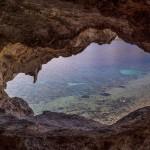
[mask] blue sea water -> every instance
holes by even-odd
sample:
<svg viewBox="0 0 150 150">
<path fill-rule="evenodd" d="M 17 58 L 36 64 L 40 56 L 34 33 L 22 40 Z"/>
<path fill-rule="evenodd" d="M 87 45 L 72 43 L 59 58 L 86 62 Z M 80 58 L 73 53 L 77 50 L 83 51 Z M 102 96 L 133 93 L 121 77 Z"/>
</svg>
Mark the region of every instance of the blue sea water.
<svg viewBox="0 0 150 150">
<path fill-rule="evenodd" d="M 150 54 L 146 53 L 138 47 L 125 42 L 121 40 L 115 40 L 108 44 L 99 45 L 95 43 L 90 44 L 84 51 L 76 55 L 69 57 L 65 58 L 61 57 L 53 59 L 46 64 L 43 65 L 41 70 L 38 75 L 37 83 L 33 83 L 33 77 L 20 73 L 11 81 L 8 81 L 6 91 L 10 97 L 18 96 L 24 99 L 30 104 L 36 104 L 41 102 L 39 101 L 47 102 L 52 101 L 59 97 L 76 96 L 81 96 L 97 94 L 98 95 L 102 93 L 107 89 L 114 87 L 122 87 L 128 82 L 136 79 L 141 78 L 150 73 Z"/>
</svg>

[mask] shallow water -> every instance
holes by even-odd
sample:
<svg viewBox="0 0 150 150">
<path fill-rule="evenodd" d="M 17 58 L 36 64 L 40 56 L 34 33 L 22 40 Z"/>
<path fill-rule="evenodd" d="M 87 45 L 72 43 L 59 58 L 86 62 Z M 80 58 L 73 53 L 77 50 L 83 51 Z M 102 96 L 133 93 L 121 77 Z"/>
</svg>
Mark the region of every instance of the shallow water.
<svg viewBox="0 0 150 150">
<path fill-rule="evenodd" d="M 61 112 L 70 113 L 74 113 L 106 123 L 110 123 L 115 120 L 116 120 L 126 113 L 127 113 L 140 106 L 142 101 L 142 106 L 147 104 L 150 97 L 149 91 L 150 79 L 150 54 L 146 53 L 136 46 L 127 43 L 121 40 L 116 40 L 109 44 L 100 45 L 93 43 L 87 47 L 84 51 L 77 55 L 66 58 L 60 57 L 52 60 L 46 64 L 42 66 L 42 68 L 38 75 L 36 83 L 33 83 L 33 77 L 20 73 L 11 81 L 8 81 L 6 91 L 11 98 L 15 96 L 20 97 L 27 101 L 33 109 L 35 113 L 40 113 L 44 110 L 56 111 Z M 139 90 L 144 87 L 147 86 L 146 90 Z M 144 96 L 146 99 L 142 100 Z"/>
</svg>

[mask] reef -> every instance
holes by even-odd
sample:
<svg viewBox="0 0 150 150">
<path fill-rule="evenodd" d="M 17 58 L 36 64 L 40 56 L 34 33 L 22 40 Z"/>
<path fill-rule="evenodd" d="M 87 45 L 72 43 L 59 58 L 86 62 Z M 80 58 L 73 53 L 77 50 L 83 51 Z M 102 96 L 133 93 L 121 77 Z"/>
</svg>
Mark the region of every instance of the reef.
<svg viewBox="0 0 150 150">
<path fill-rule="evenodd" d="M 6 82 L 13 79 L 17 73 L 22 72 L 33 76 L 36 82 L 37 73 L 41 69 L 41 65 L 56 57 L 62 56 L 66 57 L 80 52 L 88 45 L 92 42 L 96 42 L 100 44 L 109 43 L 118 36 L 126 41 L 139 46 L 149 53 L 150 49 L 150 0 L 144 0 L 80 0 L 6 0 L 0 0 L 0 149 L 3 150 L 42 150 L 40 149 L 49 150 L 65 149 L 74 150 L 84 149 L 91 150 L 132 150 L 136 149 L 141 150 L 149 150 L 150 140 L 150 121 L 149 117 L 150 113 L 150 107 L 146 107 L 138 110 L 128 115 L 110 126 L 106 125 L 74 115 L 68 115 L 59 113 L 47 112 L 37 116 L 34 115 L 32 110 L 24 100 L 17 98 L 10 98 L 5 92 Z"/>
</svg>

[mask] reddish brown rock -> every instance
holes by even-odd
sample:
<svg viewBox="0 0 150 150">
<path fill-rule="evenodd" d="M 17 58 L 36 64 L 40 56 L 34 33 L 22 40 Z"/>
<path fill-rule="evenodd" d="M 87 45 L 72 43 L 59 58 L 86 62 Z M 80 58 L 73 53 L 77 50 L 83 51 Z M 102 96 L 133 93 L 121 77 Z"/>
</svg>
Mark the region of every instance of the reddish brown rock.
<svg viewBox="0 0 150 150">
<path fill-rule="evenodd" d="M 7 81 L 12 80 L 15 75 L 20 71 L 29 74 L 36 76 L 42 64 L 55 57 L 62 56 L 69 56 L 79 52 L 92 42 L 103 43 L 108 43 L 118 35 L 120 37 L 126 41 L 137 45 L 141 47 L 146 51 L 150 51 L 150 4 L 149 0 L 126 0 L 128 1 L 120 0 L 57 0 L 0 0 L 0 49 L 1 53 L 0 58 L 0 99 L 0 150 L 75 150 L 146 150 L 150 150 L 150 121 L 149 117 L 150 113 L 150 108 L 148 107 L 135 111 L 111 126 L 105 126 L 91 120 L 87 120 L 81 117 L 49 112 L 34 117 L 32 111 L 24 101 L 17 98 L 10 99 L 4 91 Z"/>
<path fill-rule="evenodd" d="M 75 44 L 73 39 L 78 39 L 83 32 L 87 32 L 87 36 L 83 36 L 83 40 L 88 41 L 78 47 L 84 49 L 91 41 L 99 42 L 99 38 L 88 38 L 89 29 L 91 28 L 97 32 L 103 29 L 110 29 L 118 34 L 122 38 L 126 41 L 136 44 L 148 51 L 150 51 L 150 44 L 149 46 L 150 38 L 150 10 L 149 0 L 140 1 L 130 0 L 125 1 L 121 0 L 113 1 L 115 0 L 101 0 L 103 1 L 95 0 L 81 0 L 83 1 L 75 0 L 43 0 L 45 1 L 37 0 L 25 0 L 21 1 L 17 0 L 7 0 L 1 1 L 0 10 L 1 8 L 0 16 L 0 43 L 1 47 L 5 46 L 9 43 L 18 43 L 18 42 L 30 47 L 48 47 L 54 49 L 74 49 Z"/>
<path fill-rule="evenodd" d="M 109 150 L 132 150 L 136 149 L 141 150 L 150 150 L 150 129 L 149 127 L 150 121 L 149 117 L 150 113 L 150 108 L 148 107 L 136 111 L 130 114 L 124 118 L 120 120 L 115 124 L 111 126 L 104 126 L 91 120 L 87 120 L 81 117 L 74 115 L 69 115 L 61 114 L 57 113 L 47 112 L 34 118 L 21 119 L 19 120 L 12 116 L 1 113 L 0 116 L 0 146 L 1 150 L 24 150 L 22 149 L 29 150 L 67 150 L 65 149 L 74 150 Z"/>
</svg>

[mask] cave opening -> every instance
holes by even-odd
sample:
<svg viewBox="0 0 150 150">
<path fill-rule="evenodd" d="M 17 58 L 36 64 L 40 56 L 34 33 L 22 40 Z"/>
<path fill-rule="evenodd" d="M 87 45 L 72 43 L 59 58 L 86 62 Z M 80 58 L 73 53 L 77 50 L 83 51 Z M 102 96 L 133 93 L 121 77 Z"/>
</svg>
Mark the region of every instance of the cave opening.
<svg viewBox="0 0 150 150">
<path fill-rule="evenodd" d="M 45 111 L 60 112 L 70 114 L 74 114 L 98 121 L 105 124 L 112 124 L 130 112 L 139 108 L 149 105 L 150 92 L 149 94 L 150 86 L 150 70 L 149 66 L 150 62 L 150 55 L 146 53 L 137 46 L 127 43 L 118 38 L 114 40 L 109 44 L 99 45 L 95 43 L 91 43 L 86 49 L 79 54 L 64 58 L 64 57 L 55 58 L 51 60 L 46 64 L 39 64 L 43 67 L 35 67 L 34 72 L 31 72 L 31 76 L 25 75 L 23 71 L 18 74 L 15 74 L 13 80 L 7 82 L 7 86 L 5 90 L 9 97 L 18 97 L 23 99 L 28 102 L 28 103 L 33 110 L 35 114 L 39 114 Z M 36 66 L 34 61 L 32 67 Z M 31 66 L 30 65 L 28 72 L 30 72 Z"/>
</svg>

